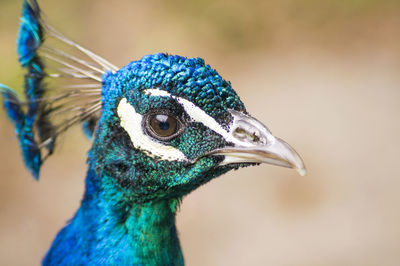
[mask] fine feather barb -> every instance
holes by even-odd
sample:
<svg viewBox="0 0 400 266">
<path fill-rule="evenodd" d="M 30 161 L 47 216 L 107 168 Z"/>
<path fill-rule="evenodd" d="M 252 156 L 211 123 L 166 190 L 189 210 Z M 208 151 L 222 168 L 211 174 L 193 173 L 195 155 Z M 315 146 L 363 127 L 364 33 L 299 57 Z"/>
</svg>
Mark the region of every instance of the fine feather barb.
<svg viewBox="0 0 400 266">
<path fill-rule="evenodd" d="M 49 35 L 77 49 L 93 60 L 104 68 L 104 70 L 118 71 L 118 68 L 103 58 L 94 53 L 78 44 L 67 38 L 62 34 L 55 29 L 55 28 L 48 24 L 44 24 L 47 30 Z"/>
<path fill-rule="evenodd" d="M 101 84 L 76 84 L 74 85 L 66 85 L 62 86 L 63 89 L 67 89 L 82 88 L 93 88 L 94 91 L 98 91 L 101 92 Z"/>
<path fill-rule="evenodd" d="M 96 76 L 90 72 L 75 66 L 59 59 L 48 54 L 44 53 L 43 56 L 54 61 L 63 65 L 82 74 L 87 77 L 97 81 L 100 82 L 102 81 L 101 78 Z"/>
<path fill-rule="evenodd" d="M 72 105 L 69 103 L 63 104 L 53 107 L 53 111 L 47 115 L 50 117 L 53 116 L 57 116 L 62 113 L 66 113 L 71 114 L 76 111 L 84 111 L 86 110 L 94 104 L 98 103 L 101 99 L 99 98 L 95 98 L 94 100 L 88 101 L 86 100 L 82 105 L 76 104 L 77 105 Z"/>
<path fill-rule="evenodd" d="M 66 108 L 60 109 L 55 108 L 55 111 L 51 113 L 53 114 L 51 115 L 58 115 L 64 113 L 70 113 L 70 114 L 78 111 L 80 112 L 84 112 L 86 110 L 85 107 L 79 106 L 71 106 Z"/>
<path fill-rule="evenodd" d="M 50 47 L 44 46 L 43 49 L 45 51 L 64 58 L 72 61 L 90 69 L 98 73 L 99 74 L 103 74 L 104 72 L 104 70 L 102 70 L 97 67 L 93 64 L 85 61 L 67 53 L 62 51 L 58 49 L 55 49 Z"/>
<path fill-rule="evenodd" d="M 93 79 L 89 77 L 84 75 L 78 74 L 72 74 L 54 73 L 46 73 L 46 77 L 47 76 L 51 78 L 61 78 L 78 79 L 86 80 L 89 79 Z"/>
<path fill-rule="evenodd" d="M 101 108 L 101 103 L 97 103 L 91 107 L 83 110 L 71 118 L 66 121 L 62 121 L 64 122 L 59 125 L 57 132 L 60 133 L 63 131 L 64 131 L 76 123 L 84 121 L 84 119 L 88 118 L 90 115 L 100 110 Z"/>
<path fill-rule="evenodd" d="M 83 74 L 81 74 L 75 70 L 73 69 L 66 68 L 48 67 L 48 69 L 50 69 L 54 71 L 59 72 L 62 74 L 63 74 L 79 78 L 85 77 L 86 78 L 91 78 Z M 89 70 L 86 72 L 89 73 L 93 75 L 95 75 L 95 73 Z M 96 79 L 95 81 L 97 81 Z M 98 82 L 97 84 L 99 84 Z"/>
<path fill-rule="evenodd" d="M 54 135 L 48 138 L 41 143 L 39 145 L 40 150 L 53 142 L 57 136 L 64 132 L 74 125 L 78 123 L 84 122 L 86 120 L 90 118 L 90 116 L 100 111 L 101 109 L 101 103 L 98 103 L 90 108 L 83 110 L 79 113 L 66 121 L 57 126 Z"/>
<path fill-rule="evenodd" d="M 79 97 L 78 101 L 79 100 L 86 100 L 86 98 L 81 98 L 84 97 L 97 96 L 98 101 L 102 101 L 100 96 L 101 90 L 91 90 L 79 89 L 75 89 L 59 95 L 39 98 L 33 100 L 29 100 L 23 101 L 19 100 L 17 95 L 13 92 L 12 93 L 13 97 L 9 97 L 8 101 L 11 103 L 16 104 L 20 104 L 18 105 L 25 106 L 34 103 L 42 102 L 49 103 L 55 103 L 61 100 L 63 100 L 67 98 L 72 98 L 69 102 L 73 103 L 77 101 L 77 99 L 73 99 L 72 97 Z M 7 92 L 5 91 L 0 88 L 0 92 L 5 93 Z M 0 86 L 2 85 L 1 83 Z"/>
</svg>

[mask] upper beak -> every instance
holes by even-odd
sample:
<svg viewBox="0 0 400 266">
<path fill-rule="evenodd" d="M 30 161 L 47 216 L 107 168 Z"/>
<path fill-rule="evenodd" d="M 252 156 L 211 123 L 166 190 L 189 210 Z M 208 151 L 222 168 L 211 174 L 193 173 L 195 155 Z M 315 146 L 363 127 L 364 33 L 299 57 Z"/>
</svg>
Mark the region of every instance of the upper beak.
<svg viewBox="0 0 400 266">
<path fill-rule="evenodd" d="M 296 169 L 301 176 L 306 175 L 306 169 L 302 159 L 296 151 L 288 144 L 284 141 L 272 135 L 268 128 L 256 119 L 242 113 L 232 110 L 231 111 L 233 118 L 233 122 L 228 133 L 225 137 L 228 142 L 233 143 L 233 146 L 228 146 L 211 151 L 208 155 L 224 155 L 225 157 L 221 165 L 225 165 L 233 163 L 266 163 Z"/>
</svg>

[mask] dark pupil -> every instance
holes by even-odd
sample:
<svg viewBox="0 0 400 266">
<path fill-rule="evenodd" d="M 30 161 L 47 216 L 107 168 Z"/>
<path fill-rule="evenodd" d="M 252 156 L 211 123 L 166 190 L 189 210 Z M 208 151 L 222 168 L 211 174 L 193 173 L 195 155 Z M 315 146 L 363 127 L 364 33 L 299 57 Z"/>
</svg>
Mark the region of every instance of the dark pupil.
<svg viewBox="0 0 400 266">
<path fill-rule="evenodd" d="M 159 136 L 163 137 L 167 137 L 173 135 L 177 130 L 177 122 L 175 118 L 171 116 L 165 115 L 154 115 L 151 119 L 151 120 L 150 124 L 153 131 Z"/>
<path fill-rule="evenodd" d="M 161 130 L 165 130 L 164 131 L 169 129 L 170 128 L 170 124 L 169 124 L 168 120 L 162 121 L 159 120 L 159 127 Z"/>
</svg>

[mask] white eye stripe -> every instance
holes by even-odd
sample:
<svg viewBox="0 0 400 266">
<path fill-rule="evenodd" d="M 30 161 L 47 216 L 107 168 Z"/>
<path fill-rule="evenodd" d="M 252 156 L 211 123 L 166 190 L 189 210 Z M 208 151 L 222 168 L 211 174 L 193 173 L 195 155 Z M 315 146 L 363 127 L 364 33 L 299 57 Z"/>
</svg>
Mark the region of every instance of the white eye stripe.
<svg viewBox="0 0 400 266">
<path fill-rule="evenodd" d="M 163 90 L 157 89 L 147 89 L 143 91 L 146 95 L 157 96 L 168 97 L 172 97 L 172 95 L 168 92 Z"/>
<path fill-rule="evenodd" d="M 162 160 L 175 161 L 188 161 L 185 155 L 179 150 L 171 146 L 160 143 L 154 140 L 148 136 L 143 132 L 142 124 L 143 116 L 137 113 L 136 112 L 133 106 L 129 104 L 126 98 L 122 98 L 118 106 L 117 112 L 121 122 L 121 126 L 129 135 L 133 145 L 136 149 L 140 149 L 147 155 L 153 158 L 158 157 Z"/>
<path fill-rule="evenodd" d="M 224 137 L 226 140 L 230 139 L 230 137 L 229 132 L 224 129 L 214 118 L 210 116 L 204 111 L 200 108 L 195 105 L 191 102 L 183 98 L 177 97 L 173 97 L 184 109 L 185 111 L 193 121 L 201 123 L 212 130 Z"/>
</svg>

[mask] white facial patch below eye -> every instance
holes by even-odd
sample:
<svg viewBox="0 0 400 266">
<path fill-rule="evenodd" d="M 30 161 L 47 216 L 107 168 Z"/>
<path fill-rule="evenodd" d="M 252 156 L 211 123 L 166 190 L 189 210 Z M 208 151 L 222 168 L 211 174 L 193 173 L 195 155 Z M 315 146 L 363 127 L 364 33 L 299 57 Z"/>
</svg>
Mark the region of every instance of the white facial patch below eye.
<svg viewBox="0 0 400 266">
<path fill-rule="evenodd" d="M 153 158 L 157 157 L 161 160 L 176 161 L 189 161 L 186 157 L 181 151 L 174 147 L 160 143 L 154 140 L 143 132 L 142 123 L 143 115 L 137 113 L 133 106 L 129 104 L 126 98 L 123 98 L 118 105 L 117 112 L 121 122 L 120 121 L 121 126 L 129 135 L 131 140 L 134 147 L 142 151 L 147 155 Z"/>
</svg>

